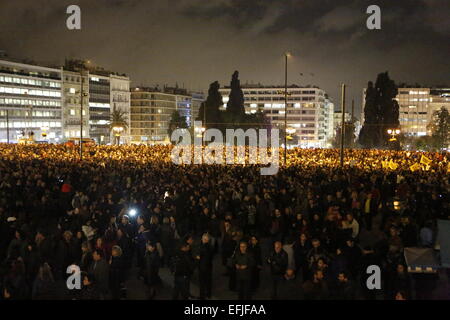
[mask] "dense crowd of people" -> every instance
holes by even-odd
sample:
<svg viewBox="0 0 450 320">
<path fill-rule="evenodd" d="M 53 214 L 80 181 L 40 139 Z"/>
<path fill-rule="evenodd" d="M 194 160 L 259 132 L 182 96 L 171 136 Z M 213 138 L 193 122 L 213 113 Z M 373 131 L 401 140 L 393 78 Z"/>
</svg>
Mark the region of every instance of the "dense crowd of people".
<svg viewBox="0 0 450 320">
<path fill-rule="evenodd" d="M 339 151 L 332 149 L 293 149 L 288 151 L 288 162 L 275 175 L 261 176 L 258 165 L 177 165 L 171 162 L 171 146 L 93 146 L 86 150 L 81 162 L 77 148 L 60 145 L 24 145 L 0 144 L 0 299 L 125 299 L 127 295 L 126 281 L 135 273 L 146 284 L 148 299 L 157 298 L 162 282 L 160 271 L 165 267 L 173 276 L 173 299 L 192 299 L 191 280 L 198 271 L 199 299 L 210 299 L 221 294 L 214 291 L 213 281 L 224 273 L 229 278 L 229 290 L 236 292 L 236 299 L 251 299 L 260 288 L 262 271 L 269 270 L 271 277 L 270 299 L 425 299 L 436 283 L 436 278 L 413 282 L 408 272 L 403 253 L 405 247 L 434 247 L 436 239 L 436 219 L 450 219 L 449 202 L 449 158 L 448 154 L 374 150 L 346 150 L 344 167 L 339 167 Z M 368 265 L 379 265 L 383 275 L 382 291 L 369 290 L 366 285 Z M 67 270 L 76 266 L 80 269 L 81 289 L 69 290 L 66 285 Z M 363 230 L 368 234 L 379 230 L 383 236 L 374 244 L 364 244 L 360 236 Z M 410 166 L 421 161 L 422 154 L 432 161 L 426 167 L 412 172 Z M 385 161 L 393 161 L 399 166 L 394 170 L 381 164 Z M 215 257 L 221 260 L 222 269 L 215 268 Z M 269 243 L 270 249 L 268 253 L 263 249 L 263 243 Z"/>
</svg>

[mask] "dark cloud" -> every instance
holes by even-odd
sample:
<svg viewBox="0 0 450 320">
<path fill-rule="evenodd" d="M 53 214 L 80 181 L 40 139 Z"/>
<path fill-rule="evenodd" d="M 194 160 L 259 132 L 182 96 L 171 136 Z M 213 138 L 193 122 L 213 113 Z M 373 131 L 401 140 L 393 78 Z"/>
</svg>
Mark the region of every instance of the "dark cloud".
<svg viewBox="0 0 450 320">
<path fill-rule="evenodd" d="M 359 107 L 362 88 L 380 72 L 389 70 L 392 78 L 400 82 L 431 84 L 448 83 L 450 70 L 448 61 L 450 25 L 448 17 L 450 2 L 438 0 L 367 1 L 363 0 L 153 0 L 25 0 L 17 1 L 3 0 L 0 4 L 0 48 L 8 51 L 11 56 L 61 64 L 65 57 L 86 57 L 107 68 L 128 73 L 136 84 L 178 83 L 192 89 L 206 89 L 209 83 L 215 80 L 227 85 L 233 71 L 239 69 L 242 81 L 279 84 L 283 82 L 283 53 L 288 50 L 294 55 L 289 64 L 289 81 L 301 84 L 314 84 L 326 89 L 338 105 L 339 84 L 345 81 L 349 86 L 349 99 L 354 98 Z M 65 28 L 66 6 L 77 3 L 82 8 L 82 31 L 70 31 Z M 382 12 L 382 30 L 371 31 L 366 28 L 366 7 L 372 4 L 380 5 Z"/>
</svg>

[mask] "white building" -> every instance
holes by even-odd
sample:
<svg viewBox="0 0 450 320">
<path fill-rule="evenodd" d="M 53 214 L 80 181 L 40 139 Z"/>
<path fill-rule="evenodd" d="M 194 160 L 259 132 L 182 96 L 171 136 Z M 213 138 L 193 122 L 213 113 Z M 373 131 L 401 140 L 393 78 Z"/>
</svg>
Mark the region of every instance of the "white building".
<svg viewBox="0 0 450 320">
<path fill-rule="evenodd" d="M 396 98 L 399 105 L 399 119 L 402 132 L 407 135 L 414 136 L 423 136 L 427 135 L 427 126 L 429 122 L 432 111 L 429 107 L 430 99 L 430 88 L 399 88 L 398 93 Z"/>
<path fill-rule="evenodd" d="M 450 111 L 450 88 L 409 88 L 403 87 L 398 89 L 398 93 L 396 99 L 399 105 L 399 116 L 400 128 L 403 133 L 410 136 L 421 136 L 430 135 L 431 133 L 428 126 L 432 120 L 434 112 L 443 107 Z M 365 95 L 366 89 L 363 89 L 363 104 L 362 121 L 364 118 L 364 111 Z"/>
<path fill-rule="evenodd" d="M 4 60 L 0 60 L 0 142 L 17 142 L 21 138 L 28 138 L 30 133 L 34 133 L 34 140 L 45 140 L 51 142 L 57 142 L 61 140 L 62 136 L 62 116 L 61 112 L 62 104 L 62 91 L 61 70 L 57 68 L 51 68 Z M 7 132 L 10 135 L 8 140 Z"/>
<path fill-rule="evenodd" d="M 296 85 L 290 85 L 287 89 L 288 94 L 287 117 L 287 130 L 295 130 L 295 133 L 291 135 L 293 138 L 289 144 L 293 146 L 308 147 L 328 147 L 328 140 L 331 136 L 334 130 L 331 126 L 332 120 L 332 114 L 334 107 L 330 101 L 326 99 L 325 93 L 322 89 L 314 87 L 300 87 Z M 285 111 L 286 113 L 285 104 L 284 86 L 241 85 L 244 96 L 245 113 L 255 113 L 259 110 L 265 113 L 272 126 L 284 131 Z M 228 86 L 219 90 L 223 97 L 224 109 L 229 98 L 230 90 Z"/>
<path fill-rule="evenodd" d="M 89 83 L 87 74 L 83 74 L 83 80 L 82 78 L 80 73 L 66 70 L 62 70 L 63 78 L 63 101 L 62 118 L 64 135 L 64 139 L 75 138 L 80 138 L 81 122 L 81 83 L 83 82 L 83 138 L 89 138 Z"/>
<path fill-rule="evenodd" d="M 197 113 L 202 101 L 202 94 L 190 94 L 186 89 L 164 87 L 164 89 L 144 87 L 138 87 L 131 90 L 131 142 L 137 144 L 143 143 L 146 144 L 166 144 L 171 142 L 168 133 L 170 120 L 173 112 L 178 111 L 180 115 L 186 117 L 186 122 L 188 126 L 192 126 L 195 119 L 193 115 Z"/>
<path fill-rule="evenodd" d="M 115 108 L 124 112 L 126 116 L 128 124 L 128 128 L 126 132 L 125 131 L 120 140 L 124 143 L 131 143 L 131 138 L 130 134 L 131 126 L 130 89 L 130 78 L 123 76 L 115 75 L 111 74 L 110 77 L 110 88 L 111 92 L 110 97 L 110 104 L 113 110 Z"/>
</svg>

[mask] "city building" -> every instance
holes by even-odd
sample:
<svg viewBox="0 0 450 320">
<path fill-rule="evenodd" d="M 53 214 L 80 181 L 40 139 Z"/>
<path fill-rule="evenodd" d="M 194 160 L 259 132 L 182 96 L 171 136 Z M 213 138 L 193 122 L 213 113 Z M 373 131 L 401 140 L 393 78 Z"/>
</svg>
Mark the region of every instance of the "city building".
<svg viewBox="0 0 450 320">
<path fill-rule="evenodd" d="M 205 97 L 203 93 L 199 92 L 193 92 L 192 94 L 191 92 L 192 100 L 192 109 L 191 107 L 192 114 L 190 126 L 194 126 L 195 119 L 197 118 L 201 104 L 205 101 Z"/>
<path fill-rule="evenodd" d="M 50 68 L 36 65 L 4 60 L 0 60 L 0 142 L 17 142 L 22 138 L 29 138 L 31 135 L 35 141 L 44 140 L 51 142 L 59 142 L 62 138 L 62 71 L 58 68 Z"/>
<path fill-rule="evenodd" d="M 64 72 L 73 72 L 80 75 L 81 69 L 85 77 L 87 86 L 83 88 L 86 99 L 83 104 L 86 109 L 84 114 L 87 122 L 83 122 L 83 127 L 88 128 L 83 131 L 83 137 L 88 137 L 94 139 L 97 144 L 109 144 L 113 142 L 110 126 L 111 114 L 114 108 L 124 111 L 129 125 L 127 130 L 123 133 L 120 139 L 121 143 L 129 143 L 130 139 L 129 131 L 130 129 L 130 94 L 129 90 L 130 84 L 130 79 L 124 74 L 120 75 L 111 71 L 92 65 L 90 61 L 78 60 L 66 60 L 64 68 Z M 78 127 L 77 131 L 69 130 L 70 134 L 75 133 L 72 137 L 79 137 L 80 127 L 79 113 L 80 105 L 78 105 L 78 113 L 77 117 Z M 70 105 L 66 105 L 64 114 L 73 113 Z M 75 90 L 79 98 L 80 93 Z"/>
<path fill-rule="evenodd" d="M 423 136 L 431 134 L 430 130 L 428 126 L 432 120 L 434 112 L 442 108 L 443 107 L 450 110 L 450 88 L 439 88 L 405 87 L 399 87 L 396 99 L 399 105 L 399 119 L 401 132 L 409 136 Z M 363 106 L 362 119 L 364 119 L 364 110 L 365 96 L 366 88 L 363 91 Z"/>
<path fill-rule="evenodd" d="M 197 93 L 193 95 L 189 93 L 186 89 L 165 87 L 163 88 L 136 87 L 131 89 L 131 143 L 159 144 L 163 143 L 165 144 L 170 142 L 169 132 L 168 131 L 171 118 L 173 112 L 178 111 L 181 116 L 186 118 L 186 122 L 188 126 L 192 126 L 194 119 L 193 114 L 198 113 L 198 109 L 202 101 L 202 95 Z"/>
<path fill-rule="evenodd" d="M 398 93 L 396 98 L 399 105 L 399 119 L 402 133 L 412 136 L 423 136 L 427 135 L 427 128 L 430 118 L 431 110 L 429 109 L 430 95 L 430 88 L 399 88 Z"/>
<path fill-rule="evenodd" d="M 434 112 L 438 111 L 442 108 L 444 108 L 450 111 L 450 87 L 448 88 L 431 88 L 430 91 L 430 100 L 429 107 L 428 122 L 431 122 L 433 119 Z M 431 133 L 428 127 L 427 130 L 427 134 L 431 134 Z"/>
<path fill-rule="evenodd" d="M 289 144 L 291 146 L 324 148 L 329 146 L 329 140 L 334 130 L 332 127 L 332 115 L 334 107 L 331 101 L 326 97 L 326 93 L 322 89 L 315 87 L 302 87 L 295 85 L 289 85 L 287 89 L 288 94 L 287 119 L 287 129 L 293 132 Z M 250 85 L 246 84 L 241 86 L 244 96 L 244 102 L 245 112 L 249 114 L 259 111 L 263 111 L 273 127 L 284 130 L 285 114 L 285 86 L 276 86 Z M 223 96 L 224 110 L 229 99 L 230 87 L 225 87 L 219 90 Z"/>
<path fill-rule="evenodd" d="M 99 144 L 107 144 L 111 142 L 110 136 L 111 132 L 109 125 L 112 110 L 111 105 L 111 96 L 110 77 L 91 73 L 89 75 L 89 136 Z"/>
<path fill-rule="evenodd" d="M 131 122 L 130 93 L 130 79 L 127 77 L 114 74 L 110 74 L 110 103 L 113 111 L 114 109 L 123 111 L 125 113 L 128 126 L 127 130 L 122 134 L 121 138 L 121 142 L 127 144 L 131 142 L 130 129 L 131 131 Z"/>
<path fill-rule="evenodd" d="M 63 86 L 62 90 L 63 94 L 62 120 L 63 126 L 63 133 L 64 139 L 76 138 L 80 138 L 81 122 L 81 87 L 83 83 L 83 130 L 82 135 L 84 138 L 88 138 L 90 133 L 89 126 L 89 82 L 87 72 L 82 76 L 80 72 L 76 72 L 63 69 L 62 73 L 63 77 Z"/>
<path fill-rule="evenodd" d="M 36 141 L 45 141 L 53 143 L 63 142 L 70 138 L 79 138 L 81 127 L 81 87 L 83 81 L 83 138 L 93 138 L 98 144 L 106 144 L 112 141 L 109 126 L 111 112 L 115 108 L 125 111 L 129 127 L 123 134 L 122 143 L 130 142 L 130 79 L 125 75 L 121 75 L 96 67 L 92 67 L 86 62 L 79 60 L 66 60 L 64 67 L 49 67 L 9 60 L 0 60 L 0 142 L 17 142 L 21 139 L 27 139 L 31 136 Z"/>
</svg>

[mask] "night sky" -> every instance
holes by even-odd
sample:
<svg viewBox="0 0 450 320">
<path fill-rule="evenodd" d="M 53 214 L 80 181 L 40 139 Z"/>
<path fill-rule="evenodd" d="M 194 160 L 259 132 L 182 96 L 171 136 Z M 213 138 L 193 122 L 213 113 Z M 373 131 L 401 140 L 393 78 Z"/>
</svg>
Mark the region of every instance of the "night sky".
<svg viewBox="0 0 450 320">
<path fill-rule="evenodd" d="M 368 80 L 375 80 L 377 74 L 387 70 L 395 81 L 427 85 L 450 84 L 450 18 L 450 0 L 397 0 L 375 1 L 328 0 L 71 0 L 0 0 L 0 50 L 5 50 L 11 57 L 32 59 L 45 63 L 62 64 L 66 56 L 90 59 L 94 63 L 115 71 L 126 73 L 131 77 L 133 85 L 178 84 L 189 89 L 206 90 L 211 82 L 217 80 L 223 85 L 228 85 L 234 70 L 240 70 L 241 83 L 284 84 L 284 51 L 290 51 L 293 55 L 289 62 L 289 82 L 301 85 L 314 84 L 326 90 L 339 107 L 339 83 L 344 82 L 349 85 L 347 99 L 355 98 L 357 108 L 361 102 L 361 92 Z M 78 4 L 82 11 L 82 31 L 69 31 L 66 27 L 66 7 L 71 4 Z M 367 30 L 366 25 L 366 7 L 372 4 L 380 5 L 382 12 L 382 30 Z"/>
</svg>

